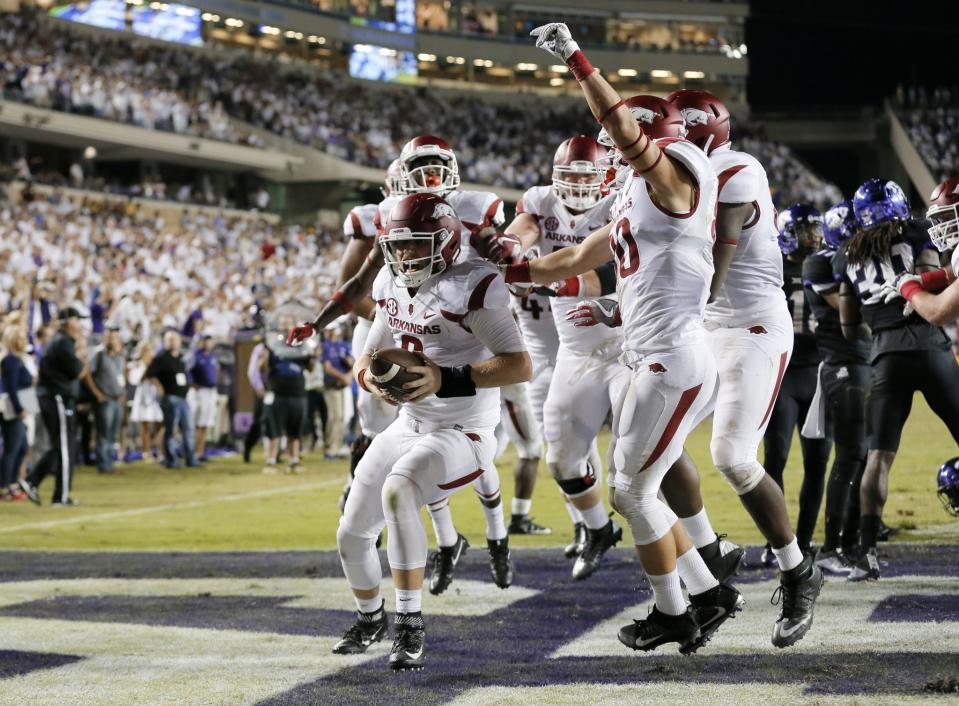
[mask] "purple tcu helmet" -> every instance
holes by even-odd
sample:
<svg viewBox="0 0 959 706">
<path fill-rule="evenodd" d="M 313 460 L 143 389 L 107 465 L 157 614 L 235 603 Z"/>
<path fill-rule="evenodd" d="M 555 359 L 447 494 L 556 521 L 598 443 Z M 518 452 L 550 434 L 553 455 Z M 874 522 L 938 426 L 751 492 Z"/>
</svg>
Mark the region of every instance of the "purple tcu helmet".
<svg viewBox="0 0 959 706">
<path fill-rule="evenodd" d="M 798 229 L 804 226 L 822 225 L 823 221 L 822 214 L 815 208 L 807 204 L 793 204 L 780 213 L 778 219 L 779 230 L 778 243 L 783 254 L 789 255 L 796 251 L 799 246 Z"/>
<path fill-rule="evenodd" d="M 959 457 L 949 460 L 940 467 L 937 476 L 937 494 L 947 512 L 954 516 L 959 517 Z"/>
<path fill-rule="evenodd" d="M 880 178 L 872 178 L 863 183 L 854 194 L 853 201 L 855 216 L 860 227 L 870 227 L 884 222 L 896 220 L 907 220 L 910 216 L 910 210 L 908 201 L 901 187 L 893 181 Z"/>
<path fill-rule="evenodd" d="M 826 244 L 833 249 L 838 249 L 855 231 L 857 224 L 852 201 L 846 199 L 828 209 L 823 216 L 823 234 Z"/>
</svg>

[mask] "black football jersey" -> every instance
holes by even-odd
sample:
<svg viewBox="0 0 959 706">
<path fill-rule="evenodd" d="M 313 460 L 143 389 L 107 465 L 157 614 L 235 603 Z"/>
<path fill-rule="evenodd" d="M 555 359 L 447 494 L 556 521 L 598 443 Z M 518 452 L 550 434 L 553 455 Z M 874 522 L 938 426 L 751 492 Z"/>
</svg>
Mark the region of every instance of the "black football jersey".
<svg viewBox="0 0 959 706">
<path fill-rule="evenodd" d="M 831 364 L 863 364 L 867 362 L 871 341 L 867 340 L 850 343 L 843 337 L 838 311 L 828 304 L 824 295 L 838 291 L 839 286 L 834 273 L 832 261 L 836 251 L 828 247 L 824 247 L 806 258 L 802 267 L 805 298 L 812 311 L 817 323 L 815 332 L 818 348 L 825 362 Z"/>
<path fill-rule="evenodd" d="M 817 365 L 822 360 L 818 349 L 815 334 L 817 323 L 810 305 L 807 301 L 804 294 L 802 265 L 794 262 L 787 257 L 783 257 L 783 287 L 786 297 L 788 308 L 793 321 L 794 331 L 794 346 L 790 366 Z"/>
<path fill-rule="evenodd" d="M 873 333 L 871 361 L 887 352 L 916 350 L 932 350 L 948 347 L 949 340 L 940 328 L 930 324 L 915 312 L 907 316 L 903 315 L 904 300 L 897 298 L 887 304 L 882 301 L 882 285 L 893 280 L 903 272 L 913 272 L 920 253 L 933 247 L 928 234 L 929 222 L 923 218 L 912 218 L 904 223 L 899 235 L 893 238 L 887 256 L 855 265 L 849 263 L 844 249 L 839 251 L 833 259 L 833 270 L 841 281 L 849 282 L 856 294 L 862 307 L 862 317 Z"/>
</svg>

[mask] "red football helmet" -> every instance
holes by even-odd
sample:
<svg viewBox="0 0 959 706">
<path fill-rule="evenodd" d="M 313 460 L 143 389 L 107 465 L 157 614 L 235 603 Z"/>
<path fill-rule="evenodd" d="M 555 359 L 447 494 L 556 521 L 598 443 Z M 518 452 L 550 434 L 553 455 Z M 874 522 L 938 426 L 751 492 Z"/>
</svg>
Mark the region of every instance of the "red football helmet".
<svg viewBox="0 0 959 706">
<path fill-rule="evenodd" d="M 397 285 L 407 287 L 418 287 L 451 266 L 460 250 L 460 238 L 461 224 L 452 207 L 439 194 L 415 193 L 405 197 L 394 206 L 390 214 L 384 234 L 377 238 L 394 281 Z"/>
<path fill-rule="evenodd" d="M 387 169 L 384 182 L 384 186 L 381 190 L 383 194 L 384 198 L 393 195 L 398 195 L 406 193 L 404 176 L 403 176 L 399 159 L 396 159 L 391 162 Z"/>
<path fill-rule="evenodd" d="M 602 197 L 601 190 L 606 171 L 607 149 L 595 139 L 582 135 L 578 135 L 563 142 L 556 150 L 553 161 L 552 189 L 565 206 L 574 211 L 585 211 L 597 203 Z"/>
<path fill-rule="evenodd" d="M 959 244 L 959 177 L 953 177 L 945 180 L 936 187 L 929 200 L 929 207 L 926 214 L 932 225 L 928 230 L 932 242 L 939 251 L 943 252 Z"/>
<path fill-rule="evenodd" d="M 684 119 L 688 139 L 699 147 L 707 154 L 730 142 L 730 115 L 728 110 L 719 98 L 706 91 L 681 89 L 670 93 L 666 100 L 679 109 Z"/>
<path fill-rule="evenodd" d="M 643 131 L 652 139 L 685 137 L 685 129 L 683 117 L 677 108 L 663 99 L 652 95 L 639 95 L 626 100 L 625 104 L 633 114 Z M 631 170 L 616 148 L 604 127 L 600 132 L 597 139 L 603 145 L 610 148 L 609 159 L 609 166 L 604 187 L 610 191 L 615 191 L 622 186 Z"/>
<path fill-rule="evenodd" d="M 444 139 L 430 135 L 422 135 L 414 138 L 403 146 L 399 159 L 401 172 L 407 193 L 434 193 L 442 195 L 459 187 L 460 180 L 456 158 L 451 146 Z"/>
</svg>

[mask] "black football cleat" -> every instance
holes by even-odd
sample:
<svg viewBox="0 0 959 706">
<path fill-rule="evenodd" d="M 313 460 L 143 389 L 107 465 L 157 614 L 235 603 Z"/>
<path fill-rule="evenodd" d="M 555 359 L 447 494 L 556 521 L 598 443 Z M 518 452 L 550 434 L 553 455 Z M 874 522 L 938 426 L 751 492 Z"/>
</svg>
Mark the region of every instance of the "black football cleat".
<svg viewBox="0 0 959 706">
<path fill-rule="evenodd" d="M 692 610 L 688 608 L 686 612 L 678 616 L 671 616 L 660 612 L 654 605 L 646 620 L 634 620 L 633 624 L 625 626 L 618 631 L 618 638 L 621 643 L 635 650 L 650 651 L 661 645 L 673 642 L 679 643 L 681 653 L 688 654 L 693 644 L 700 639 L 700 630 Z"/>
<path fill-rule="evenodd" d="M 538 524 L 531 519 L 526 515 L 513 515 L 507 530 L 508 534 L 515 535 L 548 535 L 552 534 L 552 529 Z"/>
<path fill-rule="evenodd" d="M 897 527 L 892 527 L 887 525 L 880 519 L 880 525 L 877 537 L 878 541 L 883 542 L 887 542 L 892 537 L 901 533 L 901 529 Z"/>
<path fill-rule="evenodd" d="M 574 523 L 573 541 L 564 548 L 564 555 L 568 558 L 573 558 L 577 557 L 581 554 L 586 541 L 586 527 L 584 523 Z"/>
<path fill-rule="evenodd" d="M 815 602 L 819 596 L 824 579 L 821 570 L 815 564 L 811 555 L 806 554 L 798 567 L 780 573 L 780 585 L 774 593 L 770 602 L 776 606 L 781 600 L 782 608 L 773 630 L 772 644 L 781 649 L 794 644 L 804 637 L 812 625 Z"/>
<path fill-rule="evenodd" d="M 418 671 L 423 670 L 425 650 L 425 625 L 420 611 L 415 613 L 402 613 L 396 615 L 394 625 L 396 634 L 389 658 L 389 665 L 392 671 Z"/>
<path fill-rule="evenodd" d="M 856 562 L 851 568 L 847 577 L 847 581 L 856 582 L 878 580 L 880 577 L 880 566 L 876 549 L 870 547 Z"/>
<path fill-rule="evenodd" d="M 383 639 L 388 634 L 388 624 L 385 611 L 382 607 L 373 613 L 358 612 L 357 622 L 347 630 L 343 637 L 334 647 L 332 651 L 336 654 L 360 654 L 365 652 L 370 645 Z"/>
<path fill-rule="evenodd" d="M 713 542 L 697 550 L 712 574 L 720 584 L 727 582 L 737 573 L 745 556 L 745 550 L 741 547 L 724 539 L 725 535 L 717 535 Z"/>
<path fill-rule="evenodd" d="M 681 649 L 684 654 L 691 654 L 704 645 L 727 619 L 734 618 L 736 613 L 742 610 L 745 605 L 744 599 L 739 591 L 733 587 L 726 584 L 722 584 L 698 595 L 690 595 L 690 601 L 692 610 L 700 629 L 700 637 Z"/>
<path fill-rule="evenodd" d="M 496 585 L 501 589 L 505 589 L 511 586 L 514 576 L 514 570 L 508 545 L 508 537 L 500 540 L 487 540 L 489 555 L 490 553 L 490 564 L 491 574 Z"/>
<path fill-rule="evenodd" d="M 830 575 L 845 576 L 849 574 L 854 563 L 842 551 L 835 550 L 820 551 L 817 556 L 815 562 L 818 567 L 825 573 Z"/>
<path fill-rule="evenodd" d="M 42 505 L 42 501 L 38 493 L 37 487 L 24 480 L 19 480 L 18 484 L 20 488 L 30 501 L 38 506 Z"/>
<path fill-rule="evenodd" d="M 470 545 L 463 534 L 458 534 L 456 543 L 449 547 L 441 547 L 436 551 L 431 553 L 429 558 L 431 567 L 429 586 L 429 592 L 434 595 L 442 594 L 452 582 L 455 569 L 460 559 Z"/>
<path fill-rule="evenodd" d="M 763 549 L 759 561 L 759 568 L 774 568 L 778 565 L 778 561 L 772 549 L 770 544 L 767 543 Z"/>
<path fill-rule="evenodd" d="M 622 529 L 615 521 L 611 520 L 604 527 L 598 530 L 586 529 L 586 541 L 582 551 L 575 561 L 572 572 L 573 580 L 584 580 L 596 572 L 605 553 L 622 539 L 623 534 Z"/>
</svg>

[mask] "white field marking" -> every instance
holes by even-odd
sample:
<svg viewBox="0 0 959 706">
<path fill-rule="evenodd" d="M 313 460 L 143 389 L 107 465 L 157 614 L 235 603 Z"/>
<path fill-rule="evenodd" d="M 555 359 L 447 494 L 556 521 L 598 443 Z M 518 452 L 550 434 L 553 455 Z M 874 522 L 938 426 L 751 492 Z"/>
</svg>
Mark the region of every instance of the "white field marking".
<svg viewBox="0 0 959 706">
<path fill-rule="evenodd" d="M 233 502 L 317 489 L 343 484 L 343 480 L 339 478 L 319 482 L 222 496 L 198 500 L 137 508 L 126 510 L 74 516 L 41 522 L 30 523 L 0 528 L 0 534 L 19 532 L 35 529 L 44 529 L 74 524 L 104 521 L 153 513 L 196 508 L 223 502 Z"/>
<path fill-rule="evenodd" d="M 898 706 L 906 704 L 955 704 L 955 698 L 920 695 L 870 695 L 860 699 L 847 695 L 804 695 L 806 685 L 797 683 L 771 683 L 749 682 L 737 684 L 702 684 L 674 681 L 657 681 L 653 683 L 616 684 L 596 683 L 567 684 L 541 687 L 481 687 L 462 693 L 446 706 L 486 706 L 491 703 L 500 706 L 582 706 L 586 704 L 601 706 L 684 704 L 709 704 L 713 706 L 741 706 L 745 704 L 776 703 L 784 706 L 843 705 L 854 703 L 884 704 L 888 706 Z"/>
<path fill-rule="evenodd" d="M 1 681 L 0 703 L 20 706 L 60 704 L 75 706 L 116 706 L 134 704 L 206 705 L 215 704 L 252 704 L 343 669 L 376 659 L 382 663 L 368 668 L 387 669 L 386 656 L 391 642 L 385 639 L 361 656 L 332 655 L 331 649 L 337 638 L 207 629 L 18 618 L 0 618 L 0 648 L 81 656 L 85 659 L 61 667 L 38 670 Z"/>
<path fill-rule="evenodd" d="M 182 597 L 208 593 L 213 596 L 269 597 L 274 596 L 293 597 L 279 605 L 287 608 L 355 610 L 355 605 L 344 578 L 212 578 L 190 579 L 111 579 L 94 579 L 41 580 L 3 583 L 0 595 L 0 608 L 41 600 L 49 600 L 71 596 L 93 596 Z M 538 591 L 515 586 L 504 592 L 491 582 L 457 579 L 444 594 L 436 597 L 424 591 L 423 604 L 425 614 L 456 616 L 484 616 L 518 601 L 537 595 Z M 385 578 L 380 588 L 389 610 L 393 609 L 394 594 L 391 579 Z M 0 645 L 3 644 L 2 621 L 0 617 Z"/>
<path fill-rule="evenodd" d="M 902 576 L 854 584 L 842 579 L 827 580 L 816 606 L 813 626 L 801 641 L 784 650 L 773 647 L 770 642 L 773 625 L 779 614 L 779 607 L 770 605 L 770 598 L 779 582 L 773 580 L 737 586 L 746 599 L 746 608 L 732 620 L 727 621 L 698 654 L 786 654 L 796 652 L 820 654 L 874 652 L 959 653 L 959 621 L 872 623 L 867 620 L 879 602 L 891 595 L 904 594 L 932 595 L 953 594 L 959 604 L 959 582 L 954 577 Z M 632 606 L 558 649 L 551 657 L 614 656 L 634 656 L 640 660 L 646 655 L 676 654 L 675 646 L 669 645 L 649 653 L 631 651 L 616 639 L 619 628 L 647 615 L 651 601 Z"/>
</svg>

